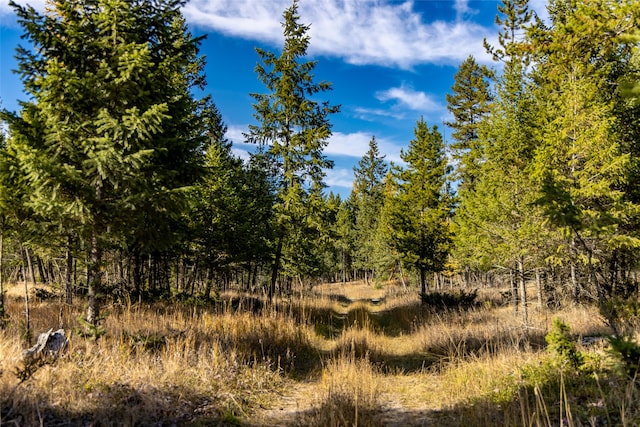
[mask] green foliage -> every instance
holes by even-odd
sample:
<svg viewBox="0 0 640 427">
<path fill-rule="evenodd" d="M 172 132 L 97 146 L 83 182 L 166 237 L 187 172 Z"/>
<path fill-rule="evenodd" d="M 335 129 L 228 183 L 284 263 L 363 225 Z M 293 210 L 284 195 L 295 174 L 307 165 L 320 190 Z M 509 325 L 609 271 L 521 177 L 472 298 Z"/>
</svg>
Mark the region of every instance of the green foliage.
<svg viewBox="0 0 640 427">
<path fill-rule="evenodd" d="M 393 183 L 389 183 L 389 189 L 385 203 L 385 219 L 393 247 L 397 250 L 405 264 L 415 267 L 419 271 L 422 293 L 426 293 L 426 272 L 439 272 L 443 270 L 450 250 L 451 236 L 449 221 L 451 212 L 451 197 L 447 184 L 448 169 L 442 138 L 436 127 L 429 129 L 425 121 L 421 118 L 414 129 L 415 139 L 410 141 L 409 149 L 401 152 L 401 158 L 406 164 L 405 168 L 396 168 L 393 172 Z"/>
<path fill-rule="evenodd" d="M 611 336 L 608 340 L 611 347 L 611 352 L 622 362 L 623 367 L 629 378 L 636 380 L 638 375 L 638 371 L 640 368 L 640 345 L 632 338 L 628 336 L 620 337 L 615 337 Z"/>
<path fill-rule="evenodd" d="M 323 151 L 331 134 L 329 115 L 339 112 L 339 107 L 315 101 L 316 95 L 331 88 L 331 84 L 323 81 L 315 83 L 313 73 L 316 61 L 304 61 L 310 41 L 308 34 L 309 26 L 299 23 L 298 4 L 296 0 L 283 13 L 284 46 L 280 55 L 260 49 L 256 49 L 261 61 L 255 69 L 259 79 L 269 92 L 265 94 L 250 94 L 256 101 L 253 106 L 258 124 L 249 126 L 248 141 L 259 145 L 258 157 L 262 157 L 275 193 L 273 232 L 276 238 L 270 292 L 273 297 L 276 282 L 281 265 L 288 266 L 288 275 L 296 274 L 300 268 L 309 272 L 304 265 L 317 263 L 313 240 L 321 234 L 322 214 L 318 210 L 322 196 L 324 169 L 334 166 L 324 155 Z"/>
<path fill-rule="evenodd" d="M 470 291 L 461 290 L 457 292 L 430 292 L 421 294 L 421 300 L 424 305 L 438 309 L 455 310 L 472 308 L 476 305 L 477 289 Z"/>
<path fill-rule="evenodd" d="M 102 325 L 105 319 L 101 318 L 95 319 L 91 321 L 82 317 L 77 318 L 80 326 L 73 329 L 73 332 L 77 335 L 84 338 L 88 338 L 94 341 L 96 341 L 100 338 L 106 334 L 106 329 Z"/>
<path fill-rule="evenodd" d="M 201 173 L 206 120 L 200 120 L 211 106 L 208 99 L 195 100 L 192 90 L 203 87 L 203 60 L 197 55 L 201 38 L 192 37 L 180 12 L 181 1 L 74 0 L 52 3 L 45 14 L 11 2 L 32 49 L 17 48 L 19 72 L 30 101 L 23 103 L 20 113 L 2 112 L 11 130 L 10 149 L 25 182 L 24 206 L 33 210 L 32 221 L 55 235 L 78 237 L 84 242 L 88 267 L 89 306 L 87 316 L 88 322 L 97 322 L 102 281 L 103 253 L 105 247 L 120 246 L 138 254 L 166 250 L 176 242 L 175 224 L 186 205 L 183 190 L 194 183 Z"/>
<path fill-rule="evenodd" d="M 584 355 L 577 350 L 575 342 L 570 335 L 570 329 L 568 325 L 558 318 L 554 318 L 551 329 L 545 337 L 547 344 L 547 351 L 552 357 L 553 363 L 560 367 L 570 366 L 575 369 L 580 368 L 584 362 Z"/>
<path fill-rule="evenodd" d="M 469 56 L 460 66 L 455 76 L 455 82 L 451 89 L 453 93 L 446 95 L 448 110 L 453 114 L 454 120 L 445 124 L 454 129 L 452 135 L 454 142 L 450 144 L 453 154 L 453 158 L 456 162 L 455 178 L 460 180 L 459 191 L 472 190 L 479 173 L 479 169 L 484 159 L 484 149 L 479 133 L 479 127 L 490 111 L 490 104 L 493 100 L 493 96 L 490 91 L 488 79 L 494 76 L 487 67 L 478 65 L 473 57 Z"/>
<path fill-rule="evenodd" d="M 488 270 L 499 267 L 508 271 L 515 269 L 521 277 L 524 271 L 542 262 L 545 244 L 549 241 L 545 231 L 540 209 L 531 205 L 537 196 L 537 189 L 531 177 L 532 160 L 536 149 L 536 142 L 534 136 L 536 108 L 526 66 L 528 56 L 522 46 L 522 41 L 514 35 L 520 33 L 528 23 L 531 17 L 526 1 L 505 1 L 499 8 L 501 14 L 496 21 L 502 27 L 499 39 L 499 49 L 485 45 L 495 59 L 504 62 L 504 72 L 495 78 L 495 94 L 486 114 L 482 121 L 476 125 L 480 146 L 484 147 L 482 161 L 476 172 L 476 177 L 472 191 L 461 190 L 455 217 L 455 255 L 463 264 L 473 268 Z"/>
<path fill-rule="evenodd" d="M 353 214 L 355 218 L 354 229 L 354 266 L 359 269 L 380 272 L 378 268 L 381 253 L 377 249 L 383 244 L 379 229 L 379 221 L 384 201 L 385 177 L 388 171 L 384 156 L 380 154 L 375 136 L 370 140 L 368 151 L 360 160 L 354 170 L 355 178 L 351 195 L 349 200 L 353 209 Z"/>
</svg>

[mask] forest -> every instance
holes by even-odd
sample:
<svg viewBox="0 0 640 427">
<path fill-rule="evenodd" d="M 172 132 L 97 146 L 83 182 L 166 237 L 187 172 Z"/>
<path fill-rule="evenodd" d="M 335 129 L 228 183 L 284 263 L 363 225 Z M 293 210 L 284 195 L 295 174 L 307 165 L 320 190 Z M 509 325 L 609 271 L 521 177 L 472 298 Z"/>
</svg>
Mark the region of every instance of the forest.
<svg viewBox="0 0 640 427">
<path fill-rule="evenodd" d="M 71 0 L 51 2 L 45 12 L 11 2 L 27 43 L 15 50 L 26 100 L 17 111 L 0 111 L 0 348 L 0 425 L 97 425 L 184 425 L 614 425 L 636 425 L 640 420 L 635 378 L 640 364 L 638 270 L 640 258 L 640 3 L 629 0 L 549 0 L 547 22 L 531 11 L 527 0 L 503 0 L 497 9 L 498 45 L 484 44 L 496 63 L 489 68 L 470 55 L 459 67 L 446 100 L 452 133 L 446 142 L 439 128 L 419 117 L 399 163 L 387 162 L 374 136 L 355 169 L 354 187 L 346 200 L 328 190 L 323 178 L 333 162 L 322 152 L 332 134 L 331 118 L 341 110 L 330 102 L 331 83 L 314 79 L 315 60 L 308 60 L 309 24 L 301 23 L 296 0 L 282 14 L 283 46 L 279 53 L 256 48 L 256 75 L 265 91 L 251 94 L 255 121 L 243 136 L 256 147 L 248 162 L 234 156 L 222 115 L 211 96 L 195 96 L 207 89 L 200 46 L 204 38 L 193 36 L 181 12 L 182 0 Z M 21 349 L 31 346 L 39 333 L 59 326 L 73 334 L 71 351 L 59 358 L 19 362 Z M 286 420 L 267 411 L 288 388 L 310 404 Z M 404 388 L 430 396 L 421 403 L 409 401 Z M 73 386 L 55 370 L 63 368 L 81 383 Z M 465 376 L 476 380 L 477 389 L 461 382 Z M 436 382 L 451 395 L 427 388 Z M 125 377 L 117 373 L 117 366 L 130 366 Z M 108 401 L 101 407 L 91 406 L 96 399 Z M 72 402 L 58 402 L 60 392 Z"/>
</svg>

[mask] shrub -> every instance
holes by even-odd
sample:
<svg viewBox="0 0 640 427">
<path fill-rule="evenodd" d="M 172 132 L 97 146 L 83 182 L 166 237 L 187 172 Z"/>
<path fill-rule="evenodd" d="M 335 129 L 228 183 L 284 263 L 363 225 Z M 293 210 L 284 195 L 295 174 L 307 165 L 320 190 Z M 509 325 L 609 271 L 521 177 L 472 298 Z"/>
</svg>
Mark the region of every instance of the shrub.
<svg viewBox="0 0 640 427">
<path fill-rule="evenodd" d="M 562 366 L 569 365 L 576 369 L 578 369 L 584 362 L 584 356 L 576 349 L 576 345 L 569 334 L 570 330 L 569 326 L 556 317 L 553 321 L 551 331 L 544 337 L 548 345 L 547 350 L 557 364 Z"/>
<path fill-rule="evenodd" d="M 621 361 L 628 376 L 633 379 L 636 379 L 638 374 L 638 370 L 640 366 L 640 346 L 630 337 L 624 337 L 618 338 L 614 337 L 610 337 L 609 342 L 611 346 L 611 352 Z"/>
<path fill-rule="evenodd" d="M 475 305 L 478 291 L 476 289 L 470 292 L 466 292 L 462 290 L 458 292 L 433 292 L 421 294 L 422 304 L 438 309 L 467 309 L 472 307 Z"/>
</svg>

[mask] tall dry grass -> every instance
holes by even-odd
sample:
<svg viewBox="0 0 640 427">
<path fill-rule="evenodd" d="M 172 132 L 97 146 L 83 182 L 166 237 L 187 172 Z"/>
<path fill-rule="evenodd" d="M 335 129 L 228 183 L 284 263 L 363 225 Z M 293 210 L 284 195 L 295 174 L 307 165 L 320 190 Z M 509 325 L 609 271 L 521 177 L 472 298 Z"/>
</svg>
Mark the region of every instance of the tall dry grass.
<svg viewBox="0 0 640 427">
<path fill-rule="evenodd" d="M 217 422 L 250 416 L 252 410 L 268 403 L 282 386 L 282 377 L 278 369 L 278 363 L 294 363 L 293 358 L 287 359 L 288 348 L 298 348 L 304 337 L 290 325 L 280 324 L 281 319 L 247 314 L 217 316 L 196 311 L 174 310 L 170 314 L 153 307 L 131 306 L 126 308 L 106 309 L 106 335 L 95 342 L 73 335 L 68 352 L 52 363 L 42 366 L 23 383 L 14 373 L 20 368 L 21 352 L 25 345 L 21 338 L 19 322 L 14 322 L 0 336 L 0 412 L 3 423 L 15 422 L 19 425 L 55 424 L 63 420 L 73 426 L 98 422 L 103 425 L 142 425 L 199 422 Z M 58 311 L 57 303 L 42 303 L 33 307 L 34 325 L 43 331 L 42 325 L 48 321 L 57 323 Z M 9 303 L 10 318 L 15 319 L 20 310 L 17 301 Z"/>
<path fill-rule="evenodd" d="M 576 426 L 592 417 L 599 422 L 607 419 L 629 425 L 639 420 L 636 390 L 602 363 L 597 382 L 591 371 L 588 378 L 555 375 L 547 360 L 544 338 L 554 316 L 570 324 L 575 338 L 607 333 L 594 307 L 568 307 L 559 312 L 531 308 L 527 326 L 509 307 L 496 306 L 499 290 L 482 292 L 487 302 L 468 310 L 433 311 L 422 306 L 416 293 L 407 293 L 404 288 L 373 288 L 358 284 L 353 287 L 325 285 L 317 293 L 281 300 L 272 305 L 251 295 L 224 294 L 225 304 L 207 308 L 160 304 L 135 304 L 106 306 L 106 334 L 96 342 L 73 335 L 70 350 L 57 361 L 42 367 L 23 383 L 14 373 L 20 364 L 23 307 L 19 295 L 8 297 L 9 327 L 0 333 L 0 425 L 15 423 L 22 425 L 56 424 L 64 420 L 70 425 L 83 425 L 98 421 L 105 425 L 128 425 L 245 423 L 249 425 L 488 425 L 550 425 L 571 413 Z M 53 300 L 36 302 L 31 309 L 33 330 L 40 332 L 61 326 L 70 331 L 83 311 L 82 302 L 70 308 Z M 279 420 L 260 418 L 262 408 L 273 407 L 298 384 L 307 384 L 314 392 L 295 397 L 304 400 Z M 317 323 L 334 319 L 337 326 L 327 334 L 319 330 Z M 397 324 L 391 333 L 375 321 L 386 322 L 390 318 Z M 594 405 L 590 411 L 580 411 L 580 402 Z M 602 352 L 592 358 L 604 361 L 607 356 Z M 562 413 L 558 403 L 563 395 Z"/>
</svg>

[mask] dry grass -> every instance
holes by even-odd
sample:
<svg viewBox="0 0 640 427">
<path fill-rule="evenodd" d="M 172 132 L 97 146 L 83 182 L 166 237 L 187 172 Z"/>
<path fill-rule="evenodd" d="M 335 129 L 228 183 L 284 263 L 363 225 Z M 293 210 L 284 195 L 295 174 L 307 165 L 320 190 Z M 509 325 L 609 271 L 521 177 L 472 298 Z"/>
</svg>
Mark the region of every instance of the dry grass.
<svg viewBox="0 0 640 427">
<path fill-rule="evenodd" d="M 105 307 L 106 335 L 95 342 L 73 335 L 71 349 L 58 360 L 37 370 L 32 377 L 21 383 L 14 373 L 20 364 L 23 306 L 19 291 L 8 295 L 10 326 L 0 333 L 0 425 L 15 423 L 22 425 L 83 425 L 99 422 L 105 425 L 139 425 L 244 423 L 250 425 L 523 425 L 556 425 L 560 417 L 560 379 L 564 388 L 563 413 L 574 414 L 574 426 L 593 418 L 599 422 L 608 419 L 629 426 L 640 420 L 637 393 L 624 379 L 599 370 L 599 377 L 570 375 L 560 378 L 549 369 L 543 341 L 554 316 L 569 324 L 576 339 L 608 332 L 593 307 L 569 307 L 558 313 L 532 308 L 527 326 L 509 307 L 496 306 L 500 290 L 483 290 L 480 299 L 488 302 L 466 311 L 434 311 L 423 308 L 417 295 L 389 286 L 373 288 L 361 283 L 350 286 L 323 285 L 315 288 L 315 294 L 268 304 L 250 295 L 224 294 L 227 304 L 209 309 L 160 304 Z M 52 300 L 35 302 L 32 308 L 32 327 L 37 333 L 59 326 L 71 331 L 82 312 L 82 304 L 70 308 Z M 289 398 L 296 404 L 263 418 L 263 408 L 276 407 Z M 328 330 L 318 329 L 321 322 L 335 322 Z M 578 409 L 583 402 L 594 407 L 586 411 Z M 601 352 L 593 357 L 603 361 L 608 356 Z"/>
<path fill-rule="evenodd" d="M 107 310 L 107 335 L 95 342 L 73 335 L 70 351 L 52 364 L 41 367 L 27 380 L 21 383 L 13 373 L 20 365 L 21 347 L 19 325 L 13 324 L 0 337 L 0 357 L 1 361 L 0 395 L 4 396 L 0 408 L 4 422 L 14 421 L 21 425 L 38 425 L 42 422 L 48 425 L 64 420 L 72 425 L 81 425 L 99 420 L 104 425 L 149 425 L 155 423 L 217 422 L 247 416 L 256 408 L 269 402 L 283 383 L 277 368 L 278 358 L 266 351 L 279 352 L 280 338 L 287 333 L 274 326 L 275 319 L 245 315 L 217 318 L 208 314 L 178 310 L 170 314 L 148 307 L 130 307 L 124 310 Z M 34 325 L 57 319 L 56 303 L 41 303 L 34 307 Z M 259 340 L 255 336 L 266 330 L 275 334 L 267 337 L 270 348 L 263 351 L 257 346 L 250 348 Z M 9 304 L 13 320 L 19 306 Z"/>
</svg>

